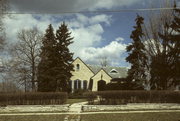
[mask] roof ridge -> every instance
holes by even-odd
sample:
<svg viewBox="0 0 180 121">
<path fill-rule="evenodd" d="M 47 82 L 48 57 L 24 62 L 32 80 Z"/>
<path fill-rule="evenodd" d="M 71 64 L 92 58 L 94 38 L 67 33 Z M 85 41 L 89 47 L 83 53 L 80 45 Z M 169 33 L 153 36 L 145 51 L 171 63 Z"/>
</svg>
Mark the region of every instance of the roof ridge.
<svg viewBox="0 0 180 121">
<path fill-rule="evenodd" d="M 115 66 L 110 66 L 102 67 L 101 65 L 97 65 L 87 64 L 89 66 L 94 66 L 104 68 L 108 67 L 115 68 L 129 68 L 127 67 Z"/>
</svg>

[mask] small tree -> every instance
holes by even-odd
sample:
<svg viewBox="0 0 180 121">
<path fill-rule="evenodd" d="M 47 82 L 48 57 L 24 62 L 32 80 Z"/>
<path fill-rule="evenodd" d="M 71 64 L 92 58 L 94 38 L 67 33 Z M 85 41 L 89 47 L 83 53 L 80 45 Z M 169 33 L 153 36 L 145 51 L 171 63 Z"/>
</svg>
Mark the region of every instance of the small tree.
<svg viewBox="0 0 180 121">
<path fill-rule="evenodd" d="M 102 56 L 98 59 L 100 60 L 100 65 L 103 67 L 107 67 L 109 65 L 109 61 L 107 57 L 108 56 Z"/>
<path fill-rule="evenodd" d="M 135 30 L 133 30 L 131 36 L 129 37 L 133 40 L 132 44 L 131 44 L 126 48 L 129 53 L 129 55 L 126 59 L 127 62 L 131 63 L 131 67 L 128 71 L 128 78 L 129 80 L 133 80 L 133 78 L 136 82 L 139 81 L 142 83 L 140 84 L 144 83 L 146 75 L 145 74 L 145 70 L 146 60 L 147 58 L 145 54 L 145 47 L 141 40 L 144 35 L 142 29 L 141 25 L 143 24 L 144 18 L 138 15 L 137 16 L 136 20 L 135 18 L 136 24 L 136 26 L 134 26 Z"/>
</svg>

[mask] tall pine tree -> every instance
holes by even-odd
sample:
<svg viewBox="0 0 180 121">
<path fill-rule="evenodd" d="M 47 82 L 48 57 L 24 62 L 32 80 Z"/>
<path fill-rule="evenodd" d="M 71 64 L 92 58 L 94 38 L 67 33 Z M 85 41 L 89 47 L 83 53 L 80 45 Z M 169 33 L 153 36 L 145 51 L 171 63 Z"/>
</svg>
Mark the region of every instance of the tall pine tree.
<svg viewBox="0 0 180 121">
<path fill-rule="evenodd" d="M 56 89 L 56 79 L 53 77 L 55 77 L 54 68 L 57 65 L 54 62 L 54 60 L 56 56 L 55 52 L 55 48 L 54 48 L 56 44 L 55 36 L 54 34 L 52 25 L 50 24 L 47 29 L 43 39 L 42 44 L 43 44 L 41 49 L 42 51 L 40 55 L 41 60 L 38 66 L 38 77 L 37 75 L 38 83 L 38 91 L 46 92 L 55 91 Z"/>
<path fill-rule="evenodd" d="M 174 20 L 173 20 L 171 25 L 170 26 L 170 27 L 173 31 L 169 37 L 171 43 L 173 43 L 173 47 L 170 48 L 169 56 L 172 58 L 173 58 L 171 62 L 171 66 L 172 74 L 173 82 L 174 86 L 179 85 L 180 85 L 180 9 L 176 7 L 176 3 L 175 3 L 173 12 Z"/>
<path fill-rule="evenodd" d="M 180 68 L 179 70 L 180 64 L 180 10 L 176 8 L 176 4 L 174 7 L 174 9 L 172 12 L 173 15 L 172 22 L 170 23 L 165 22 L 167 23 L 163 26 L 163 33 L 159 33 L 159 36 L 162 40 L 162 52 L 152 58 L 151 69 L 151 85 L 156 89 L 162 90 L 166 90 L 170 88 L 179 84 L 180 78 Z"/>
<path fill-rule="evenodd" d="M 73 64 L 72 66 L 73 58 L 73 53 L 71 53 L 68 47 L 69 47 L 69 45 L 73 43 L 73 38 L 71 36 L 71 31 L 70 33 L 67 26 L 64 21 L 56 32 L 56 42 L 57 40 L 56 49 L 56 58 L 57 66 L 56 71 L 57 69 L 57 73 L 56 78 L 57 76 L 57 82 L 58 90 L 63 91 L 68 91 L 69 79 L 70 81 L 71 75 L 72 77 L 71 71 L 73 71 Z"/>
<path fill-rule="evenodd" d="M 127 62 L 131 63 L 131 67 L 128 71 L 128 75 L 127 79 L 132 81 L 134 78 L 135 82 L 136 82 L 140 84 L 140 85 L 144 83 L 145 81 L 145 76 L 146 78 L 145 71 L 145 67 L 147 58 L 145 54 L 145 47 L 141 40 L 144 34 L 143 33 L 141 25 L 144 23 L 144 18 L 138 15 L 137 16 L 136 20 L 135 18 L 136 23 L 136 27 L 135 25 L 134 28 L 136 30 L 133 30 L 131 35 L 130 37 L 133 41 L 133 43 L 126 47 L 128 53 L 129 51 L 129 55 L 126 59 Z"/>
<path fill-rule="evenodd" d="M 41 56 L 41 62 L 39 63 L 38 74 L 38 82 L 39 80 L 38 86 L 38 90 L 41 91 L 68 91 L 69 87 L 69 81 L 71 77 L 72 76 L 71 71 L 73 71 L 73 67 L 72 63 L 73 59 L 73 53 L 70 52 L 68 46 L 73 43 L 72 39 L 71 34 L 68 29 L 66 24 L 64 22 L 58 29 L 56 32 L 56 36 L 54 35 L 52 26 L 50 24 L 46 32 L 45 36 L 43 40 L 43 44 Z"/>
</svg>

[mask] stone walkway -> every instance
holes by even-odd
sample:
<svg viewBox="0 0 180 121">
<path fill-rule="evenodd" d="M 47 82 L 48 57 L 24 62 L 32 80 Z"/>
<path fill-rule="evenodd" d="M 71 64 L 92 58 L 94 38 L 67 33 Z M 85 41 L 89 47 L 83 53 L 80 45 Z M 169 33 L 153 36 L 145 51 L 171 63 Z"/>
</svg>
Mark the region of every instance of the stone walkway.
<svg viewBox="0 0 180 121">
<path fill-rule="evenodd" d="M 67 115 L 64 119 L 64 121 L 81 121 L 81 116 L 77 114 L 80 114 L 82 111 L 82 106 L 88 103 L 89 102 L 81 102 L 79 103 L 75 103 L 69 106 L 69 112 L 72 113 L 76 113 L 73 115 Z"/>
<path fill-rule="evenodd" d="M 81 121 L 81 116 L 79 115 L 67 115 L 64 119 L 64 121 Z"/>
<path fill-rule="evenodd" d="M 78 103 L 75 103 L 69 106 L 69 112 L 76 113 L 81 113 L 82 111 L 82 106 L 88 103 L 89 102 L 82 102 Z"/>
</svg>

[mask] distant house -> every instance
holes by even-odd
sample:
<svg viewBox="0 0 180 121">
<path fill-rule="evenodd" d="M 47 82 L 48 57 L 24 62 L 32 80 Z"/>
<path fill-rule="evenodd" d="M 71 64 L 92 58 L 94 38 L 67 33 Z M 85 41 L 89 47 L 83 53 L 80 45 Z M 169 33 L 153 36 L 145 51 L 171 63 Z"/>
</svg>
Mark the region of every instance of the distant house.
<svg viewBox="0 0 180 121">
<path fill-rule="evenodd" d="M 72 75 L 73 75 L 71 78 L 70 83 L 72 90 L 73 91 L 77 89 L 88 89 L 94 91 L 101 91 L 101 89 L 100 85 L 110 83 L 111 79 L 116 78 L 125 78 L 127 75 L 127 68 L 123 67 L 113 67 L 109 66 L 105 67 L 93 65 L 89 65 L 85 63 L 84 63 L 79 57 L 75 59 L 73 63 L 74 67 L 74 71 L 72 71 Z"/>
</svg>

